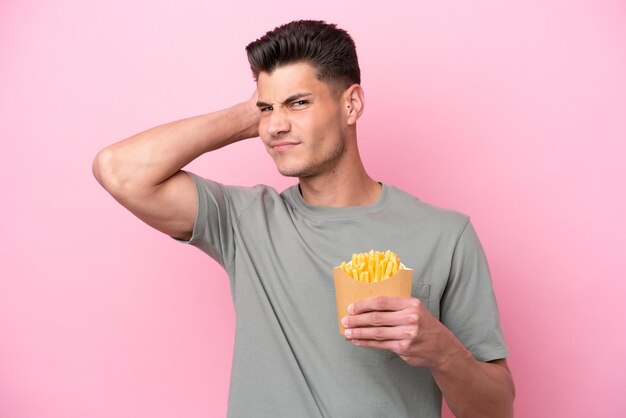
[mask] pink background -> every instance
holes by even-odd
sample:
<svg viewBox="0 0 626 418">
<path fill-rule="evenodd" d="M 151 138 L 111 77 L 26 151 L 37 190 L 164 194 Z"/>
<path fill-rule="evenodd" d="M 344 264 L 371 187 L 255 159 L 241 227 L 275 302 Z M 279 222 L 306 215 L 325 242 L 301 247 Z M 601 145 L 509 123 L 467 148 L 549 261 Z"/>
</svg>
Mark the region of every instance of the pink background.
<svg viewBox="0 0 626 418">
<path fill-rule="evenodd" d="M 624 244 L 626 233 L 623 160 L 626 153 L 626 4 L 616 1 L 457 1 L 375 2 L 323 0 L 309 3 L 116 0 L 104 2 L 34 1 L 0 2 L 0 184 L 3 196 L 0 206 L 0 412 L 1 418 L 216 417 L 225 416 L 233 339 L 234 314 L 226 276 L 213 260 L 148 228 L 110 198 L 91 176 L 91 159 L 102 147 L 156 124 L 211 111 L 248 98 L 253 86 L 243 47 L 276 25 L 298 18 L 326 19 L 348 29 L 357 42 L 367 103 L 358 131 L 364 160 L 374 178 L 397 185 L 435 205 L 454 208 L 470 214 L 488 254 L 517 388 L 517 417 L 619 417 L 626 409 L 623 391 L 626 374 Z M 232 184 L 269 183 L 281 190 L 294 181 L 280 177 L 257 139 L 203 157 L 189 167 L 201 175 Z"/>
</svg>

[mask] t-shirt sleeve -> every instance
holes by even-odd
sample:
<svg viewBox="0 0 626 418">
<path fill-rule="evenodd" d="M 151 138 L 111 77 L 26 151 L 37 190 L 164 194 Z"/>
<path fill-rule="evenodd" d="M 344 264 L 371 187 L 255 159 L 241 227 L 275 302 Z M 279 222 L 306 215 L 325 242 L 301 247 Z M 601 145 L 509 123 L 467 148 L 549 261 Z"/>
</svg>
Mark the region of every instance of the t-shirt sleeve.
<svg viewBox="0 0 626 418">
<path fill-rule="evenodd" d="M 177 241 L 195 246 L 210 256 L 225 268 L 233 260 L 235 253 L 235 238 L 234 225 L 240 212 L 253 195 L 252 189 L 226 186 L 217 182 L 203 178 L 193 173 L 185 171 L 195 183 L 198 196 L 198 211 L 191 238 L 187 241 L 173 238 Z"/>
<path fill-rule="evenodd" d="M 482 246 L 470 221 L 468 219 L 458 239 L 453 255 L 449 279 L 441 301 L 441 320 L 455 335 L 474 356 L 478 360 L 485 362 L 508 357 L 508 353 L 502 333 L 497 305 L 492 285 L 491 277 L 487 261 Z"/>
</svg>

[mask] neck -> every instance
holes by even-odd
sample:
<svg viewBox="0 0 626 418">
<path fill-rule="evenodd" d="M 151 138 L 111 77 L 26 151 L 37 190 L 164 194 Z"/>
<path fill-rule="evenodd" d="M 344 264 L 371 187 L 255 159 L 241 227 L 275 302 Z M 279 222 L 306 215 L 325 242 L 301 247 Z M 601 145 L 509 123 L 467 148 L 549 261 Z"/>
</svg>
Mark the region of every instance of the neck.
<svg viewBox="0 0 626 418">
<path fill-rule="evenodd" d="M 366 172 L 360 158 L 349 162 L 340 163 L 331 170 L 315 176 L 300 178 L 300 190 L 305 201 L 311 205 L 329 207 L 367 206 L 375 203 L 382 189 L 381 185 L 370 177 Z"/>
</svg>

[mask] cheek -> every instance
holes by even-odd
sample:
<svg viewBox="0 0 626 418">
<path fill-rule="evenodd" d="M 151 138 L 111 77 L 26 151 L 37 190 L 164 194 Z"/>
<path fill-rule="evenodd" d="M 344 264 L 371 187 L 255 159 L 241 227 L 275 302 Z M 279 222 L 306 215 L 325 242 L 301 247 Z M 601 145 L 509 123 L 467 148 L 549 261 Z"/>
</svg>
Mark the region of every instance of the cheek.
<svg viewBox="0 0 626 418">
<path fill-rule="evenodd" d="M 327 121 L 321 118 L 301 118 L 293 121 L 292 130 L 307 140 L 310 146 L 315 147 L 322 146 L 329 134 L 329 125 Z"/>
<path fill-rule="evenodd" d="M 264 145 L 268 146 L 270 139 L 270 137 L 267 132 L 267 121 L 263 118 L 262 118 L 259 123 L 258 129 L 259 133 L 259 136 L 264 144 Z"/>
<path fill-rule="evenodd" d="M 320 148 L 328 149 L 330 148 L 334 148 L 342 136 L 340 128 L 337 124 L 335 119 L 334 120 L 326 121 L 311 126 L 311 130 L 316 140 L 314 145 Z"/>
</svg>

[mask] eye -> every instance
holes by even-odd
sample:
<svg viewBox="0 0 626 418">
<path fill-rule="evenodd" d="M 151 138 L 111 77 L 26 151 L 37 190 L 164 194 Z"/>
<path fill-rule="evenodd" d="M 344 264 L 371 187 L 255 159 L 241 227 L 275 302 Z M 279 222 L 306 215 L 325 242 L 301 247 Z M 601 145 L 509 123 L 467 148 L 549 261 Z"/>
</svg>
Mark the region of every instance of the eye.
<svg viewBox="0 0 626 418">
<path fill-rule="evenodd" d="M 292 103 L 292 107 L 300 107 L 309 104 L 309 101 L 307 100 L 300 100 Z"/>
<path fill-rule="evenodd" d="M 273 107 L 271 106 L 267 106 L 263 107 L 261 107 L 258 109 L 262 112 L 265 112 L 273 110 Z"/>
</svg>

